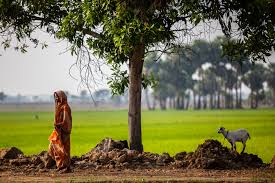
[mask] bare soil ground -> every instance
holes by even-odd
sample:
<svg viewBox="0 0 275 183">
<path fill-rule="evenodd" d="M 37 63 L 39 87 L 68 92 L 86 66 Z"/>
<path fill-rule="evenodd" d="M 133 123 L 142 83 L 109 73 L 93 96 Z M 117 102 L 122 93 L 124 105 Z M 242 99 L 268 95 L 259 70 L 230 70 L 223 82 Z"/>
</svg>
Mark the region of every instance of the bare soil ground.
<svg viewBox="0 0 275 183">
<path fill-rule="evenodd" d="M 191 153 L 181 152 L 172 157 L 167 153 L 159 154 L 147 152 L 140 153 L 136 151 L 127 149 L 127 141 L 117 141 L 107 138 L 102 140 L 99 144 L 89 152 L 79 157 L 71 157 L 71 173 L 63 173 L 56 171 L 56 166 L 54 161 L 45 150 L 38 155 L 28 156 L 24 156 L 22 151 L 14 147 L 0 150 L 0 182 L 275 182 L 275 176 L 274 161 L 270 164 L 266 164 L 256 155 L 244 153 L 239 154 L 224 147 L 216 140 L 206 140 L 203 144 L 199 145 L 196 151 Z"/>
<path fill-rule="evenodd" d="M 0 172 L 0 182 L 180 182 L 248 182 L 275 182 L 275 169 L 262 169 L 240 170 L 214 170 L 192 169 L 172 169 L 162 168 L 158 169 L 154 168 L 155 169 L 111 169 L 113 170 L 105 169 L 101 169 L 97 170 L 93 169 L 85 170 L 74 170 L 71 173 L 61 174 L 53 170 L 42 172 L 32 172 L 28 174 L 20 172 L 8 171 L 4 171 Z"/>
</svg>

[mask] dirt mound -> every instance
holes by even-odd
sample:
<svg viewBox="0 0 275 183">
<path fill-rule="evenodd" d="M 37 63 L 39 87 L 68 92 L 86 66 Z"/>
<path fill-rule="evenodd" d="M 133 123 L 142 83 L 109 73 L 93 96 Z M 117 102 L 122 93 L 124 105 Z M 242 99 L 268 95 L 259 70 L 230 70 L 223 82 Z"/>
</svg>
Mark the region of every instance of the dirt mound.
<svg viewBox="0 0 275 183">
<path fill-rule="evenodd" d="M 121 150 L 125 148 L 128 149 L 128 145 L 127 140 L 121 140 L 123 141 L 118 140 L 114 140 L 111 138 L 106 138 L 104 139 L 94 147 L 91 151 L 86 154 L 86 155 L 90 156 L 88 155 L 94 152 L 109 152 L 113 150 L 113 149 L 117 149 Z"/>
<path fill-rule="evenodd" d="M 15 159 L 19 157 L 19 155 L 23 155 L 23 152 L 17 148 L 15 147 L 10 147 L 12 148 L 0 149 L 0 159 Z"/>
<path fill-rule="evenodd" d="M 37 155 L 28 156 L 24 156 L 22 152 L 22 154 L 21 153 L 16 156 L 16 158 L 10 159 L 12 158 L 6 159 L 0 159 L 0 171 L 9 170 L 13 171 L 14 172 L 22 172 L 26 173 L 35 172 L 40 172 L 46 170 L 44 169 L 49 169 L 56 168 L 55 163 L 56 162 L 52 159 L 50 157 L 47 152 L 48 151 L 43 151 Z M 16 152 L 21 152 L 18 148 L 19 151 L 13 151 Z"/>
<path fill-rule="evenodd" d="M 74 161 L 74 166 L 85 169 L 90 167 L 101 168 L 147 168 L 145 167 L 151 168 L 159 166 L 164 166 L 168 165 L 175 160 L 167 153 L 164 153 L 161 155 L 153 153 L 146 152 L 140 153 L 137 151 L 124 148 L 125 149 L 119 150 L 121 149 L 114 149 L 108 152 L 98 151 L 94 151 L 90 153 L 89 152 L 89 156 L 84 156 L 78 159 L 75 156 Z"/>
<path fill-rule="evenodd" d="M 216 140 L 206 140 L 203 144 L 199 145 L 195 152 L 186 154 L 186 153 L 176 155 L 177 165 L 183 167 L 187 168 L 210 169 L 231 169 L 254 168 L 258 168 L 264 165 L 261 159 L 256 155 L 244 153 L 243 154 L 239 154 L 236 152 L 230 150 L 226 147 L 222 146 L 220 142 Z"/>
<path fill-rule="evenodd" d="M 274 155 L 271 161 L 270 168 L 275 168 L 275 155 Z"/>
<path fill-rule="evenodd" d="M 85 169 L 90 167 L 101 168 L 115 168 L 115 167 L 119 168 L 128 167 L 126 168 L 135 167 L 147 167 L 164 166 L 175 160 L 167 153 L 163 153 L 162 155 L 146 152 L 140 153 L 137 151 L 128 149 L 128 145 L 126 140 L 124 141 L 118 141 L 108 138 L 102 140 L 98 145 L 89 152 L 79 158 L 75 157 L 72 158 L 72 161 L 75 167 L 81 168 Z"/>
<path fill-rule="evenodd" d="M 243 153 L 241 154 L 231 151 L 227 148 L 222 146 L 220 142 L 216 140 L 206 140 L 203 144 L 199 145 L 195 152 L 185 153 L 187 152 L 181 152 L 172 157 L 167 153 L 160 154 L 145 152 L 140 153 L 137 151 L 128 149 L 127 141 L 117 141 L 110 138 L 106 138 L 101 141 L 96 147 L 86 154 L 80 157 L 73 156 L 71 160 L 73 169 L 111 169 L 115 168 L 122 169 L 136 169 L 167 168 L 176 169 L 174 168 L 183 169 L 187 168 L 190 169 L 238 169 L 257 168 L 265 166 L 260 158 L 256 155 Z M 29 172 L 37 172 L 49 171 L 48 169 L 56 168 L 55 163 L 50 157 L 46 151 L 42 151 L 40 154 L 31 156 L 24 156 L 19 149 L 17 154 L 12 152 L 13 156 L 7 156 L 10 157 L 18 157 L 14 159 L 6 159 L 0 158 L 0 170 L 10 170 L 28 173 Z M 273 166 L 274 167 L 275 158 L 273 158 Z"/>
<path fill-rule="evenodd" d="M 216 140 L 206 140 L 203 144 L 199 145 L 195 152 L 188 153 L 184 152 L 179 153 L 172 157 L 167 153 L 159 154 L 147 152 L 140 153 L 136 151 L 130 150 L 126 148 L 122 148 L 122 146 L 117 146 L 120 148 L 115 148 L 116 142 L 122 142 L 120 141 L 115 141 L 111 139 L 104 139 L 97 146 L 84 156 L 80 159 L 75 161 L 77 166 L 79 166 L 87 168 L 92 166 L 98 168 L 103 167 L 107 168 L 124 167 L 151 167 L 149 168 L 164 166 L 172 166 L 176 168 L 203 169 L 233 169 L 256 168 L 262 167 L 264 165 L 262 161 L 258 156 L 251 154 L 244 153 L 239 155 L 237 152 L 231 151 L 226 147 L 222 146 L 220 142 Z M 113 146 L 114 148 L 108 148 Z"/>
</svg>

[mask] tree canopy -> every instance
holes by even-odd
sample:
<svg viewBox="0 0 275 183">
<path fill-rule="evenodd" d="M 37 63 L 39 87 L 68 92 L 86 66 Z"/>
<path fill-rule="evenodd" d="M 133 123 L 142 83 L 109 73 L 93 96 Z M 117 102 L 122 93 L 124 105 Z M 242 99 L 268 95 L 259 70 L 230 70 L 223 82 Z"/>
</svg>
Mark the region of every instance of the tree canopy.
<svg viewBox="0 0 275 183">
<path fill-rule="evenodd" d="M 40 1 L 32 0 L 0 0 L 0 33 L 5 39 L 3 44 L 5 48 L 10 47 L 13 35 L 19 43 L 15 45 L 15 48 L 25 52 L 28 46 L 26 43 L 27 38 L 36 45 L 39 44 L 39 40 L 32 36 L 36 29 L 45 29 L 60 39 L 67 39 L 71 44 L 71 53 L 79 55 L 81 50 L 88 48 L 93 54 L 106 61 L 112 68 L 115 78 L 109 83 L 115 93 L 122 93 L 128 86 L 129 90 L 129 111 L 128 118 L 129 128 L 130 148 L 142 151 L 141 132 L 141 113 L 140 109 L 141 91 L 141 87 L 151 83 L 143 77 L 142 71 L 144 59 L 147 53 L 152 48 L 160 44 L 167 49 L 169 49 L 180 31 L 185 35 L 189 33 L 190 28 L 209 20 L 217 20 L 226 36 L 238 36 L 237 42 L 233 44 L 230 42 L 225 43 L 225 50 L 233 56 L 238 57 L 241 53 L 250 56 L 254 59 L 264 59 L 274 48 L 274 43 L 275 33 L 274 29 L 275 19 L 275 4 L 273 0 L 247 0 L 243 1 L 235 0 L 115 0 L 44 0 Z M 128 64 L 128 71 L 123 71 L 119 70 L 122 64 Z M 93 61 L 89 56 L 89 61 Z"/>
</svg>

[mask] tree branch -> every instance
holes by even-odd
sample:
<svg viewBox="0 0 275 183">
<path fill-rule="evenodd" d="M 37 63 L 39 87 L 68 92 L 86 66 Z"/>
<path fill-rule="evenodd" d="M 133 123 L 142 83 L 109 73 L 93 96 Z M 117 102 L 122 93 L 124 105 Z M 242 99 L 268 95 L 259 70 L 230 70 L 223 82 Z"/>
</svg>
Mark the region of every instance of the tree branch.
<svg viewBox="0 0 275 183">
<path fill-rule="evenodd" d="M 97 38 L 101 35 L 100 34 L 87 28 L 83 28 L 82 30 L 78 30 L 78 31 L 82 31 L 83 33 L 84 34 L 89 35 L 93 37 Z M 46 19 L 41 17 L 35 16 L 30 16 L 30 18 L 32 18 L 34 20 L 44 21 L 49 23 L 53 23 L 58 25 L 60 22 L 56 21 L 54 21 L 51 19 Z"/>
<path fill-rule="evenodd" d="M 89 29 L 83 29 L 82 31 L 83 33 L 91 36 L 97 38 L 99 38 L 100 34 Z"/>
</svg>

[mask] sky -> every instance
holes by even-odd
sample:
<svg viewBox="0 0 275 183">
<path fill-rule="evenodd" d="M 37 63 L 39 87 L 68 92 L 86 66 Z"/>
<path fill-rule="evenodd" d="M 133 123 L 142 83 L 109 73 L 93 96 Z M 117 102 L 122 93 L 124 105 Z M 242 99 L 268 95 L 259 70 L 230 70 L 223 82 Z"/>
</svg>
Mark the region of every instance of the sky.
<svg viewBox="0 0 275 183">
<path fill-rule="evenodd" d="M 35 35 L 42 43 L 44 41 L 48 44 L 48 48 L 42 50 L 41 48 L 34 48 L 30 45 L 28 52 L 23 54 L 11 48 L 4 51 L 2 47 L 0 47 L 0 90 L 9 95 L 49 95 L 59 89 L 70 92 L 68 93 L 78 95 L 82 89 L 86 89 L 86 87 L 80 87 L 79 71 L 75 68 L 72 72 L 74 78 L 71 77 L 69 73 L 70 68 L 75 62 L 76 58 L 71 56 L 69 52 L 64 53 L 67 46 L 66 41 L 61 42 L 48 35 L 48 34 L 38 30 Z M 204 33 L 200 35 L 203 37 L 195 37 L 198 38 L 203 38 L 210 39 L 221 33 L 214 32 L 213 34 L 205 34 L 205 27 L 201 27 Z M 97 85 L 96 88 L 107 88 L 106 79 Z M 110 71 L 106 68 L 103 72 L 110 75 Z M 192 40 L 187 38 L 186 40 L 189 44 Z M 196 30 L 196 34 L 200 31 Z M 77 81 L 73 78 L 79 79 Z"/>
<path fill-rule="evenodd" d="M 71 56 L 69 52 L 64 52 L 67 46 L 66 41 L 60 42 L 47 34 L 42 32 L 38 32 L 39 39 L 44 40 L 49 46 L 45 49 L 30 47 L 27 53 L 23 54 L 11 48 L 4 51 L 2 47 L 0 47 L 0 90 L 9 95 L 51 95 L 54 91 L 59 90 L 67 91 L 71 94 L 79 95 L 80 91 L 87 88 L 80 85 L 79 72 L 75 67 L 72 71 L 74 78 L 70 76 L 69 72 L 70 68 L 75 62 L 76 58 Z M 203 35 L 200 38 L 212 39 L 222 33 L 219 31 L 210 33 L 212 35 Z M 106 80 L 102 80 L 102 83 L 97 84 L 97 88 L 107 88 Z M 275 55 L 273 54 L 269 60 L 271 61 L 275 61 Z M 110 74 L 111 71 L 105 70 L 104 73 Z"/>
<path fill-rule="evenodd" d="M 0 91 L 10 95 L 48 95 L 57 90 L 61 90 L 68 91 L 72 94 L 79 94 L 82 89 L 87 89 L 84 87 L 79 87 L 80 82 L 78 70 L 76 68 L 72 70 L 73 77 L 70 76 L 69 72 L 70 68 L 75 62 L 76 58 L 72 56 L 69 52 L 64 52 L 67 45 L 66 41 L 60 42 L 42 32 L 39 37 L 46 41 L 49 46 L 45 49 L 29 47 L 27 54 L 16 51 L 12 48 L 5 51 L 1 47 L 0 50 L 0 71 Z M 105 83 L 98 87 L 107 87 Z"/>
</svg>

